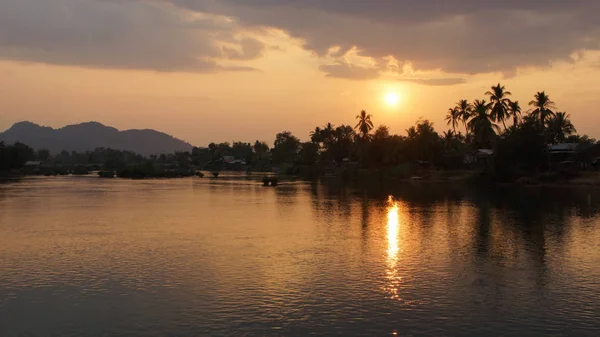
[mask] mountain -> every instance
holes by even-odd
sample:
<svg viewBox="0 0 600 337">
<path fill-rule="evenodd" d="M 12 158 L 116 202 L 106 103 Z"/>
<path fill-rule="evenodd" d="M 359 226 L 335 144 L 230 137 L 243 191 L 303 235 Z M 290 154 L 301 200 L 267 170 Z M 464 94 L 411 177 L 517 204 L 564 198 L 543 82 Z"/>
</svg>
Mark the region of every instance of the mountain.
<svg viewBox="0 0 600 337">
<path fill-rule="evenodd" d="M 162 132 L 148 129 L 142 130 L 130 130 L 120 131 L 115 128 L 107 126 L 97 122 L 90 122 L 66 126 L 58 129 L 38 125 L 31 122 L 24 121 L 14 124 L 11 128 L 0 134 L 0 141 L 10 144 L 17 142 L 23 143 L 37 150 L 42 149 L 47 149 L 52 153 L 58 153 L 64 150 L 82 152 L 101 147 L 132 151 L 146 156 L 154 154 L 171 153 L 178 151 L 192 151 L 192 145 Z"/>
</svg>

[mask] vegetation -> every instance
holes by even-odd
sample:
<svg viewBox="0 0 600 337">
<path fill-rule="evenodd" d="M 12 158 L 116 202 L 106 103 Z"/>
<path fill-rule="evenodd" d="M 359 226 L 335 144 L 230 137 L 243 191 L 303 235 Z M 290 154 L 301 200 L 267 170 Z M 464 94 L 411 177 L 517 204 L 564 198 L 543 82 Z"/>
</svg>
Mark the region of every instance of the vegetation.
<svg viewBox="0 0 600 337">
<path fill-rule="evenodd" d="M 5 145 L 4 142 L 0 142 L 0 170 L 5 172 L 14 170 L 18 170 L 28 161 L 36 159 L 36 154 L 33 149 L 26 145 L 21 143 L 16 143 L 12 145 Z"/>
<path fill-rule="evenodd" d="M 350 179 L 368 176 L 403 178 L 432 176 L 437 171 L 449 172 L 469 169 L 488 179 L 510 182 L 524 176 L 537 175 L 552 168 L 548 153 L 548 145 L 566 142 L 577 143 L 580 149 L 588 148 L 597 141 L 585 135 L 578 135 L 568 113 L 555 111 L 556 105 L 545 91 L 537 92 L 529 104 L 531 110 L 523 112 L 518 101 L 511 101 L 512 93 L 499 83 L 485 93 L 488 99 L 460 100 L 447 111 L 446 122 L 450 129 L 439 134 L 430 121 L 421 118 L 402 135 L 392 134 L 386 125 L 374 126 L 372 115 L 363 110 L 356 116 L 356 126 L 327 124 L 315 127 L 308 141 L 304 142 L 287 130 L 276 134 L 272 148 L 266 143 L 258 140 L 253 143 L 240 142 L 211 144 L 204 148 L 194 147 L 192 151 L 144 157 L 131 152 L 102 148 L 82 153 L 64 151 L 54 155 L 45 150 L 35 151 L 23 144 L 6 145 L 0 143 L 0 171 L 19 170 L 27 160 L 38 160 L 48 167 L 40 172 L 85 174 L 90 170 L 102 170 L 99 176 L 131 178 L 203 176 L 198 170 L 210 171 L 216 177 L 221 170 L 240 170 L 266 172 L 275 170 L 281 173 L 314 177 L 331 174 Z M 446 172 L 440 176 L 451 176 Z"/>
</svg>

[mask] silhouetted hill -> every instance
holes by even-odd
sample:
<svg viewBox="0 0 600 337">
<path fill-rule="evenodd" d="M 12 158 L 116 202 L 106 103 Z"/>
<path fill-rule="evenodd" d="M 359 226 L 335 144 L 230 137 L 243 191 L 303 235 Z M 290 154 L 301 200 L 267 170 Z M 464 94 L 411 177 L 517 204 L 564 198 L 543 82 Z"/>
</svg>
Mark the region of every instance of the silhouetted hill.
<svg viewBox="0 0 600 337">
<path fill-rule="evenodd" d="M 115 128 L 107 126 L 97 122 L 90 122 L 66 126 L 58 129 L 38 125 L 30 122 L 25 121 L 14 124 L 11 128 L 0 134 L 0 140 L 8 144 L 19 142 L 26 144 L 35 149 L 47 149 L 54 154 L 64 150 L 81 152 L 101 147 L 132 151 L 147 156 L 153 154 L 172 153 L 178 151 L 191 151 L 192 146 L 188 143 L 161 132 L 153 130 L 130 130 L 120 131 Z"/>
</svg>

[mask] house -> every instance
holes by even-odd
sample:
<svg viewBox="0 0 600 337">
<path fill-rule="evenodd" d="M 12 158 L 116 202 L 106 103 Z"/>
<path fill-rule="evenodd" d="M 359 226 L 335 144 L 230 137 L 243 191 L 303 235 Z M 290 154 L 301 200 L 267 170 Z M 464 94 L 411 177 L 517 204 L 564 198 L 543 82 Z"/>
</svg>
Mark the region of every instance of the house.
<svg viewBox="0 0 600 337">
<path fill-rule="evenodd" d="M 579 143 L 561 143 L 557 144 L 548 146 L 548 162 L 551 168 L 562 170 L 570 170 L 577 165 L 573 160 L 578 149 Z"/>
<path fill-rule="evenodd" d="M 464 156 L 463 163 L 467 165 L 487 164 L 488 160 L 492 157 L 494 153 L 493 149 L 478 149 L 472 152 L 468 153 L 467 152 Z"/>
<path fill-rule="evenodd" d="M 561 144 L 557 144 L 549 146 L 548 150 L 550 154 L 573 154 L 576 152 L 579 145 L 578 143 L 559 143 Z"/>
</svg>

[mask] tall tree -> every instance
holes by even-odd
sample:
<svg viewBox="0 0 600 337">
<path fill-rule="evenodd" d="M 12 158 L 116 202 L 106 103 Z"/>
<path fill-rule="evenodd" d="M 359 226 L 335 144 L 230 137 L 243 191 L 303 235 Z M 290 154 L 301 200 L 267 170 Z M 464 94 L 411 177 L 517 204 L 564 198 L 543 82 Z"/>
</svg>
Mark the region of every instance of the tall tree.
<svg viewBox="0 0 600 337">
<path fill-rule="evenodd" d="M 277 134 L 274 142 L 273 153 L 273 159 L 276 164 L 286 163 L 292 163 L 296 161 L 299 149 L 301 144 L 300 140 L 296 137 L 289 131 L 284 131 Z"/>
<path fill-rule="evenodd" d="M 454 132 L 456 132 L 456 126 L 458 125 L 458 121 L 460 120 L 459 110 L 456 108 L 449 108 L 445 119 L 447 123 L 447 125 L 451 125 Z"/>
<path fill-rule="evenodd" d="M 559 143 L 564 142 L 567 137 L 575 133 L 576 129 L 570 120 L 570 115 L 563 112 L 557 112 L 547 120 L 547 126 L 548 140 L 554 143 Z"/>
<path fill-rule="evenodd" d="M 452 130 L 450 130 L 443 132 L 442 137 L 442 138 L 444 142 L 444 149 L 447 151 L 454 149 L 456 144 L 458 140 L 457 134 Z"/>
<path fill-rule="evenodd" d="M 509 113 L 510 99 L 507 97 L 513 94 L 506 90 L 504 86 L 499 83 L 497 85 L 491 87 L 491 91 L 488 91 L 484 94 L 489 96 L 490 102 L 490 114 L 493 121 L 501 121 L 506 130 L 505 119 L 508 119 Z"/>
<path fill-rule="evenodd" d="M 529 105 L 532 106 L 531 112 L 530 112 L 533 117 L 537 117 L 540 123 L 541 128 L 544 129 L 546 120 L 548 117 L 554 115 L 554 112 L 550 109 L 554 109 L 556 108 L 555 104 L 544 91 L 535 93 L 534 100 L 529 102 Z"/>
<path fill-rule="evenodd" d="M 521 108 L 518 101 L 511 101 L 509 104 L 509 116 L 512 116 L 513 120 L 513 126 L 517 126 L 518 125 L 521 113 Z"/>
<path fill-rule="evenodd" d="M 362 110 L 359 115 L 356 116 L 356 119 L 358 119 L 358 123 L 355 127 L 362 136 L 363 138 L 367 138 L 369 133 L 373 128 L 373 124 L 371 120 L 371 114 L 367 114 L 366 110 Z"/>
<path fill-rule="evenodd" d="M 457 102 L 455 109 L 457 110 L 458 119 L 462 121 L 465 129 L 465 132 L 468 133 L 467 123 L 471 116 L 472 109 L 472 105 L 466 99 L 462 99 Z"/>
<path fill-rule="evenodd" d="M 252 148 L 253 148 L 254 153 L 255 153 L 260 157 L 261 157 L 269 151 L 269 147 L 267 143 L 263 141 L 256 140 Z"/>
<path fill-rule="evenodd" d="M 327 123 L 324 128 L 323 131 L 324 138 L 327 140 L 333 138 L 334 130 L 335 129 L 333 124 L 331 123 Z"/>
<path fill-rule="evenodd" d="M 493 119 L 490 113 L 490 105 L 484 100 L 475 100 L 473 103 L 473 114 L 471 119 L 468 124 L 469 128 L 474 136 L 474 140 L 477 146 L 491 147 L 496 134 L 496 130 L 498 130 L 498 126 L 493 123 Z"/>
<path fill-rule="evenodd" d="M 315 130 L 310 132 L 311 141 L 315 143 L 322 143 L 323 141 L 323 130 L 319 127 L 318 126 L 313 129 Z"/>
</svg>

